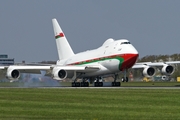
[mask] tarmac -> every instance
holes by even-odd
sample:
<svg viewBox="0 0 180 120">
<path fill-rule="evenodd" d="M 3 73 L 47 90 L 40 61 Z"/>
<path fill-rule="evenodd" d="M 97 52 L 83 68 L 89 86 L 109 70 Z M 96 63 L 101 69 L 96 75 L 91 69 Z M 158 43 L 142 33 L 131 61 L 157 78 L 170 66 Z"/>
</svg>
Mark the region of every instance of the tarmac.
<svg viewBox="0 0 180 120">
<path fill-rule="evenodd" d="M 156 86 L 148 87 L 136 87 L 138 86 L 134 87 L 135 86 L 127 87 L 76 87 L 62 86 L 56 86 L 58 87 L 52 86 L 53 87 L 47 86 L 49 87 L 45 86 L 38 86 L 40 87 L 37 86 L 35 87 L 0 87 L 0 89 L 3 88 L 24 88 L 24 89 L 28 88 L 32 88 L 45 89 L 180 89 L 180 87 L 154 87 Z"/>
</svg>

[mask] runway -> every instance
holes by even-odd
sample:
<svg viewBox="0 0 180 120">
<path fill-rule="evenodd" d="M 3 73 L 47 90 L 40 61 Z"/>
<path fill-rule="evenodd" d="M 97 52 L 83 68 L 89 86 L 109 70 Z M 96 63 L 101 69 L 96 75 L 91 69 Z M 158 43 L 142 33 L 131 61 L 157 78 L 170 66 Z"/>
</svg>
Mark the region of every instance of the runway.
<svg viewBox="0 0 180 120">
<path fill-rule="evenodd" d="M 94 87 L 94 84 L 89 84 L 89 87 L 71 87 L 71 82 L 14 82 L 10 83 L 6 82 L 3 83 L 4 82 L 0 83 L 0 88 L 32 88 L 49 89 L 82 89 L 180 89 L 180 82 L 121 82 L 121 87 L 113 87 L 111 86 L 111 82 L 105 82 L 103 83 L 103 87 Z"/>
<path fill-rule="evenodd" d="M 40 88 L 51 88 L 66 89 L 180 89 L 180 87 L 135 87 L 131 86 L 133 87 L 37 87 Z"/>
<path fill-rule="evenodd" d="M 35 86 L 31 87 L 0 87 L 0 89 L 7 88 L 18 88 L 16 89 L 20 88 L 29 89 L 27 88 L 36 89 L 180 89 L 180 87 L 166 87 L 168 86 L 164 87 L 154 87 L 156 86 L 152 87 L 154 86 L 150 87 L 144 87 L 140 86 L 140 87 L 135 86 L 127 87 L 76 87 L 62 86 L 56 86 L 58 87 L 54 86 L 50 87 L 51 86 Z"/>
</svg>

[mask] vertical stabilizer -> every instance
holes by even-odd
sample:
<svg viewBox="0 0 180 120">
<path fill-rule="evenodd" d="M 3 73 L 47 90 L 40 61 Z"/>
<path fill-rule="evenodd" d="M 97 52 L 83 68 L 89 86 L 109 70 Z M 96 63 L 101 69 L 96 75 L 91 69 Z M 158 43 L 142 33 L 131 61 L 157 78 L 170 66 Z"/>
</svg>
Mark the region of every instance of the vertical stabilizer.
<svg viewBox="0 0 180 120">
<path fill-rule="evenodd" d="M 57 48 L 58 52 L 59 60 L 65 59 L 70 57 L 74 55 L 74 51 L 73 53 L 72 49 L 69 44 L 61 28 L 56 19 L 52 19 L 52 22 L 55 36 Z"/>
</svg>

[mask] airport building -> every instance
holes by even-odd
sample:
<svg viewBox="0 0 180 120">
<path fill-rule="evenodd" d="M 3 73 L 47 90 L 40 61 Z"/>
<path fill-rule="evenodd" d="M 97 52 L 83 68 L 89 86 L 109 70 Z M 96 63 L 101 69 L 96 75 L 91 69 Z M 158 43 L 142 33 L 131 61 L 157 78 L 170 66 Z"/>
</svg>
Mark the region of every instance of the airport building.
<svg viewBox="0 0 180 120">
<path fill-rule="evenodd" d="M 8 58 L 8 55 L 6 54 L 0 54 L 0 65 L 13 65 L 14 63 L 14 58 Z"/>
</svg>

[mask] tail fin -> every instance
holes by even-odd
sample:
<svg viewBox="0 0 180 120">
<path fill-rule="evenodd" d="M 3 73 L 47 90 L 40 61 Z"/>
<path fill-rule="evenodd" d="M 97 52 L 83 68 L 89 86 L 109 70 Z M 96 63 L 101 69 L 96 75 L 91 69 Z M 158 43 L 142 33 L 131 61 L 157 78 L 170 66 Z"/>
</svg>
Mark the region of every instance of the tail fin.
<svg viewBox="0 0 180 120">
<path fill-rule="evenodd" d="M 52 19 L 52 22 L 55 36 L 57 48 L 58 52 L 59 60 L 65 59 L 74 55 L 74 51 L 73 53 L 72 49 L 69 44 L 63 32 L 58 23 L 56 19 Z"/>
</svg>

